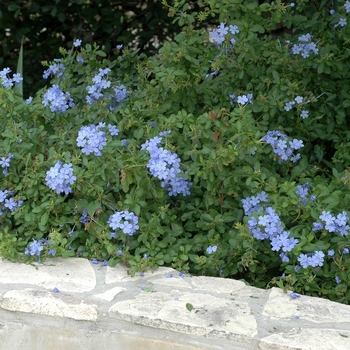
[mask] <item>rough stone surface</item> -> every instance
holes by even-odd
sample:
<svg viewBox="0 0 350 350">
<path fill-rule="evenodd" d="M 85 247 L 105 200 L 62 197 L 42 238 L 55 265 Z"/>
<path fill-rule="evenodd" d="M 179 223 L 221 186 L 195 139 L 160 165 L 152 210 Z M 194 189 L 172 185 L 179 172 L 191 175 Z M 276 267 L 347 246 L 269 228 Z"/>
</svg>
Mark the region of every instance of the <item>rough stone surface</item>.
<svg viewBox="0 0 350 350">
<path fill-rule="evenodd" d="M 52 259 L 43 264 L 34 266 L 0 261 L 0 350 L 47 350 L 49 344 L 51 349 L 80 350 L 93 349 L 140 350 L 144 349 L 161 350 L 307 350 L 350 350 L 350 306 L 312 297 L 302 296 L 294 299 L 280 289 L 263 290 L 248 286 L 240 281 L 208 277 L 194 277 L 181 274 L 172 268 L 161 268 L 131 277 L 127 269 L 120 265 L 113 268 L 95 265 L 85 259 Z"/>
<path fill-rule="evenodd" d="M 77 259 L 71 258 L 67 259 L 57 258 L 52 258 L 44 265 L 39 265 L 35 266 L 23 264 L 15 264 L 0 259 L 0 283 L 32 284 L 50 289 L 57 288 L 63 291 L 72 292 L 88 292 L 95 288 L 96 284 L 95 274 L 90 262 L 84 259 Z"/>
<path fill-rule="evenodd" d="M 299 317 L 305 320 L 311 321 L 315 323 L 334 322 L 348 322 L 350 330 L 350 305 L 343 305 L 341 314 L 339 311 L 339 304 L 331 301 L 322 299 L 305 296 L 293 299 L 288 294 L 277 288 L 272 288 L 267 302 L 263 310 L 263 314 L 272 318 L 282 319 L 281 318 L 287 319 L 295 317 Z"/>
<path fill-rule="evenodd" d="M 54 297 L 51 292 L 34 289 L 26 289 L 24 290 L 14 290 L 6 292 L 0 302 L 0 307 L 7 310 L 20 312 L 35 313 L 44 315 L 65 317 L 79 320 L 96 321 L 97 317 L 97 309 L 96 305 L 86 305 L 83 300 L 79 300 L 71 297 L 64 297 L 65 301 L 64 301 L 58 297 Z"/>
<path fill-rule="evenodd" d="M 350 334 L 350 330 L 319 329 L 307 329 L 295 328 L 286 333 L 275 334 L 261 340 L 260 347 L 263 350 L 307 350 L 311 349 L 326 350 L 349 350 L 350 342 L 349 344 Z"/>
</svg>

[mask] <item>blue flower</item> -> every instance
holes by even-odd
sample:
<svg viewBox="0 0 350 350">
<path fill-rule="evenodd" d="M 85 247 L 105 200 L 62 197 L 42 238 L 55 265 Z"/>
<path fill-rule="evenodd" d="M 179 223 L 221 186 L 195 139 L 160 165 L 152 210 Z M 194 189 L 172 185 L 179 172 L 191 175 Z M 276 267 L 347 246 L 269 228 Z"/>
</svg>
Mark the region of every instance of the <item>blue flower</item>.
<svg viewBox="0 0 350 350">
<path fill-rule="evenodd" d="M 79 221 L 84 224 L 90 222 L 90 219 L 88 217 L 88 211 L 85 209 L 84 209 L 80 218 Z"/>
<path fill-rule="evenodd" d="M 55 256 L 56 254 L 56 250 L 52 249 L 48 250 L 47 254 L 50 255 Z"/>
<path fill-rule="evenodd" d="M 33 242 L 29 243 L 25 249 L 25 254 L 28 255 L 34 256 L 35 255 L 40 256 L 41 252 L 44 248 L 41 241 L 33 240 Z"/>
<path fill-rule="evenodd" d="M 300 114 L 301 118 L 304 119 L 308 118 L 309 114 L 309 111 L 305 110 L 302 110 Z"/>
<path fill-rule="evenodd" d="M 111 82 L 105 78 L 111 70 L 108 68 L 104 69 L 100 68 L 99 73 L 94 76 L 92 80 L 93 84 L 86 87 L 87 93 L 88 91 L 88 96 L 86 96 L 86 100 L 89 104 L 93 104 L 94 101 L 99 100 L 103 98 L 109 100 L 110 102 L 108 106 L 111 111 L 112 111 L 127 98 L 129 94 L 125 86 L 121 85 L 112 87 L 111 86 Z M 114 92 L 115 93 L 108 93 L 104 95 L 103 91 L 111 87 Z"/>
<path fill-rule="evenodd" d="M 314 222 L 313 225 L 312 231 L 313 231 L 315 232 L 320 230 L 323 229 L 323 225 L 322 223 Z"/>
<path fill-rule="evenodd" d="M 126 211 L 116 212 L 110 216 L 107 222 L 109 225 L 113 230 L 120 229 L 123 233 L 131 236 L 139 229 L 138 222 L 138 217 L 132 212 L 127 211 L 129 210 L 124 210 Z"/>
<path fill-rule="evenodd" d="M 180 168 L 180 158 L 175 154 L 159 146 L 163 138 L 157 136 L 146 142 L 141 146 L 142 150 L 147 150 L 151 156 L 147 166 L 152 175 L 163 181 L 160 186 L 167 188 L 170 196 L 174 196 L 178 194 L 181 194 L 185 196 L 190 194 L 189 188 L 192 185 L 183 177 L 184 173 Z M 170 131 L 165 131 L 160 134 L 164 136 L 168 135 Z"/>
<path fill-rule="evenodd" d="M 300 295 L 294 292 L 293 292 L 289 294 L 290 297 L 294 299 L 299 298 L 300 298 Z"/>
<path fill-rule="evenodd" d="M 105 136 L 105 132 L 99 130 L 100 128 L 93 124 L 88 126 L 82 126 L 78 133 L 78 136 L 76 140 L 79 147 L 82 147 L 82 153 L 88 155 L 92 153 L 96 156 L 100 156 L 102 155 L 101 151 L 107 143 L 107 140 Z"/>
<path fill-rule="evenodd" d="M 328 254 L 327 252 L 328 256 L 333 257 L 335 253 L 334 250 L 328 250 Z"/>
<path fill-rule="evenodd" d="M 30 104 L 32 102 L 33 98 L 31 95 L 29 98 L 25 100 L 25 104 Z"/>
<path fill-rule="evenodd" d="M 73 42 L 74 47 L 78 47 L 81 46 L 82 41 L 83 40 L 77 39 Z"/>
<path fill-rule="evenodd" d="M 343 17 L 340 18 L 338 23 L 334 25 L 334 28 L 337 28 L 339 26 L 343 27 L 347 25 L 347 19 Z"/>
<path fill-rule="evenodd" d="M 271 145 L 273 151 L 279 158 L 279 164 L 285 161 L 290 160 L 294 162 L 300 158 L 300 153 L 294 155 L 293 150 L 296 150 L 304 146 L 302 140 L 293 139 L 287 143 L 288 139 L 286 135 L 277 130 L 272 131 L 268 131 L 266 135 L 262 139 L 262 141 L 267 143 L 267 144 Z"/>
<path fill-rule="evenodd" d="M 315 251 L 314 253 L 302 254 L 301 253 L 297 259 L 303 268 L 306 268 L 310 266 L 314 267 L 321 266 L 319 267 L 323 266 L 324 258 L 325 254 L 321 251 Z"/>
<path fill-rule="evenodd" d="M 350 1 L 347 0 L 344 5 L 346 13 L 349 13 L 350 11 Z"/>
<path fill-rule="evenodd" d="M 296 55 L 300 55 L 304 58 L 310 57 L 309 56 L 311 51 L 312 52 L 317 55 L 319 51 L 315 43 L 310 40 L 312 40 L 312 36 L 308 33 L 307 34 L 299 36 L 298 41 L 300 42 L 299 44 L 295 44 L 292 48 L 292 53 Z"/>
<path fill-rule="evenodd" d="M 297 96 L 294 100 L 299 104 L 301 104 L 303 101 L 303 97 L 301 96 Z"/>
<path fill-rule="evenodd" d="M 290 111 L 295 103 L 294 101 L 289 101 L 291 102 L 287 102 L 284 107 L 285 111 Z"/>
<path fill-rule="evenodd" d="M 208 246 L 206 250 L 208 254 L 215 253 L 217 250 L 217 246 Z"/>
<path fill-rule="evenodd" d="M 77 59 L 76 59 L 79 64 L 80 64 L 84 63 L 84 59 L 80 56 L 78 56 Z"/>
<path fill-rule="evenodd" d="M 99 264 L 99 261 L 95 258 L 93 258 L 91 262 L 94 264 Z"/>
<path fill-rule="evenodd" d="M 228 27 L 226 27 L 226 23 L 224 22 L 222 22 L 218 27 L 209 33 L 210 38 L 213 40 L 216 45 L 220 47 L 223 42 L 225 41 L 225 37 L 229 32 L 233 35 L 239 33 L 239 30 L 237 26 L 235 25 L 231 25 Z"/>
<path fill-rule="evenodd" d="M 329 211 L 322 211 L 322 213 L 319 217 L 325 224 L 325 229 L 329 232 L 334 232 L 338 233 L 342 236 L 347 236 L 349 232 L 350 226 L 346 223 L 350 220 L 349 219 L 346 212 L 344 210 L 343 212 L 338 214 L 337 217 L 333 216 Z"/>
<path fill-rule="evenodd" d="M 48 69 L 44 71 L 43 76 L 44 79 L 49 79 L 47 78 L 51 75 L 56 75 L 59 77 L 63 75 L 63 71 L 65 70 L 65 66 L 63 64 L 59 63 L 60 61 L 60 59 L 55 59 L 55 63 L 51 64 Z"/>
<path fill-rule="evenodd" d="M 119 131 L 115 125 L 108 124 L 108 129 L 111 136 L 117 136 L 119 133 Z"/>
<path fill-rule="evenodd" d="M 69 93 L 68 92 L 64 93 L 65 92 L 61 91 L 58 85 L 54 84 L 51 88 L 50 87 L 46 93 L 45 92 L 44 98 L 42 103 L 46 106 L 49 105 L 52 112 L 56 112 L 60 114 L 62 114 L 66 112 L 69 108 L 74 106 L 74 102 Z"/>
<path fill-rule="evenodd" d="M 10 165 L 11 160 L 13 156 L 11 153 L 8 157 L 1 157 L 0 162 L 1 167 L 5 169 L 9 167 Z"/>
<path fill-rule="evenodd" d="M 289 260 L 288 256 L 284 253 L 282 252 L 280 255 L 280 257 L 283 263 L 284 262 L 289 262 Z"/>
<path fill-rule="evenodd" d="M 8 68 L 4 68 L 1 72 L 0 70 L 0 78 L 2 81 L 2 86 L 7 87 L 11 87 L 15 84 L 20 85 L 23 79 L 20 75 L 19 73 L 13 74 L 13 78 L 12 79 L 7 76 L 11 71 L 11 69 L 7 67 Z"/>
<path fill-rule="evenodd" d="M 260 208 L 260 203 L 263 202 L 269 202 L 266 192 L 263 191 L 256 196 L 248 197 L 241 200 L 242 204 L 243 202 L 243 207 L 245 215 L 250 215 L 255 212 L 259 212 Z"/>
<path fill-rule="evenodd" d="M 337 284 L 340 284 L 342 280 L 337 276 L 335 276 L 335 280 Z"/>
<path fill-rule="evenodd" d="M 58 160 L 55 165 L 46 173 L 46 185 L 52 189 L 56 191 L 57 194 L 63 193 L 68 194 L 72 191 L 70 185 L 74 184 L 76 178 L 73 174 L 72 164 L 63 164 Z"/>
<path fill-rule="evenodd" d="M 243 96 L 238 96 L 237 99 L 238 104 L 245 105 L 248 101 L 248 99 L 246 95 L 241 95 Z"/>
</svg>

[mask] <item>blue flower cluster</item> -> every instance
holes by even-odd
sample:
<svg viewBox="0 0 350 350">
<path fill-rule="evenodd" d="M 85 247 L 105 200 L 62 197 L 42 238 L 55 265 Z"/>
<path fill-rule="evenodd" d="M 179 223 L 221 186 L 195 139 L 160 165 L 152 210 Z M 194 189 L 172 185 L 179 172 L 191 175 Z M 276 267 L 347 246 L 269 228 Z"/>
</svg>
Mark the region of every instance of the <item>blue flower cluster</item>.
<svg viewBox="0 0 350 350">
<path fill-rule="evenodd" d="M 25 249 L 25 254 L 27 255 L 34 256 L 34 255 L 38 256 L 38 261 L 40 264 L 40 255 L 42 251 L 43 251 L 45 246 L 49 247 L 50 245 L 50 243 L 45 239 L 43 238 L 39 240 L 38 241 L 33 239 L 34 240 L 30 243 L 29 243 Z M 47 253 L 48 255 L 52 255 L 53 257 L 56 253 L 56 250 L 52 249 L 49 249 Z M 50 242 L 53 243 L 55 242 Z"/>
<path fill-rule="evenodd" d="M 322 211 L 321 216 L 320 214 L 319 218 L 322 222 L 314 222 L 313 225 L 312 231 L 316 231 L 320 230 L 324 228 L 326 230 L 331 233 L 338 233 L 342 236 L 347 236 L 349 232 L 350 227 L 348 224 L 349 218 L 346 212 L 344 211 L 336 216 L 332 215 L 329 211 Z"/>
<path fill-rule="evenodd" d="M 271 250 L 278 251 L 282 250 L 280 256 L 283 262 L 288 262 L 289 259 L 286 253 L 291 251 L 297 244 L 298 240 L 289 236 L 291 232 L 284 231 L 282 223 L 279 217 L 272 207 L 264 207 L 262 211 L 262 215 L 255 216 L 251 216 L 248 222 L 248 228 L 250 232 L 254 238 L 260 240 L 269 239 L 271 244 Z"/>
<path fill-rule="evenodd" d="M 43 243 L 44 243 L 42 238 L 41 240 L 37 241 L 38 240 L 34 240 L 30 243 L 28 245 L 25 249 L 25 254 L 28 255 L 34 256 L 35 255 L 40 256 L 41 252 L 44 248 Z"/>
<path fill-rule="evenodd" d="M 47 78 L 51 75 L 57 75 L 57 77 L 59 77 L 63 75 L 63 71 L 65 70 L 65 66 L 61 63 L 60 64 L 61 59 L 54 59 L 55 63 L 51 64 L 48 69 L 44 71 L 43 76 L 44 79 L 49 79 Z"/>
<path fill-rule="evenodd" d="M 9 74 L 11 71 L 11 69 L 7 67 L 8 68 L 4 68 L 1 72 L 0 70 L 0 77 L 2 86 L 7 87 L 11 87 L 15 84 L 19 85 L 23 79 L 20 75 L 19 73 L 13 74 L 13 76 L 14 77 L 10 78 L 6 75 Z"/>
<path fill-rule="evenodd" d="M 116 86 L 112 88 L 114 90 L 114 94 L 110 93 L 104 97 L 103 90 L 107 89 L 111 87 L 111 82 L 105 78 L 110 73 L 111 69 L 107 68 L 104 69 L 100 68 L 99 73 L 94 76 L 92 80 L 94 84 L 86 87 L 88 94 L 86 100 L 88 104 L 93 104 L 93 102 L 102 98 L 107 98 L 111 100 L 109 107 L 110 110 L 114 110 L 120 103 L 128 97 L 128 91 L 124 85 Z"/>
<path fill-rule="evenodd" d="M 11 154 L 9 154 L 8 157 L 1 157 L 0 162 L 1 167 L 4 169 L 3 172 L 4 175 L 6 176 L 8 173 L 8 169 L 10 165 L 11 160 L 13 157 L 13 155 Z"/>
<path fill-rule="evenodd" d="M 266 192 L 262 191 L 262 192 L 258 194 L 255 196 L 248 197 L 241 200 L 243 207 L 245 215 L 249 216 L 255 212 L 259 212 L 261 207 L 260 208 L 260 204 L 261 202 L 268 203 L 269 201 Z"/>
<path fill-rule="evenodd" d="M 313 201 L 316 200 L 316 196 L 315 195 L 311 195 L 308 199 L 309 193 L 309 191 L 312 186 L 310 184 L 306 183 L 307 184 L 299 185 L 297 186 L 296 193 L 298 196 L 302 204 L 306 205 L 309 199 Z"/>
<path fill-rule="evenodd" d="M 69 92 L 64 93 L 59 87 L 56 83 L 51 88 L 50 87 L 46 93 L 45 92 L 44 98 L 42 103 L 46 106 L 49 105 L 52 112 L 55 112 L 63 114 L 64 113 L 68 110 L 68 108 L 75 106 L 73 100 L 70 96 Z"/>
<path fill-rule="evenodd" d="M 350 11 L 350 1 L 347 0 L 344 5 L 344 6 L 346 13 L 349 13 Z"/>
<path fill-rule="evenodd" d="M 116 212 L 110 216 L 107 222 L 109 225 L 113 230 L 120 229 L 123 233 L 131 236 L 139 229 L 138 222 L 138 217 L 132 212 L 130 212 L 127 210 L 124 211 Z"/>
<path fill-rule="evenodd" d="M 12 212 L 22 205 L 24 201 L 20 200 L 16 201 L 13 196 L 14 192 L 13 191 L 5 190 L 4 191 L 0 190 L 0 203 L 2 204 L 2 208 L 0 210 L 0 215 L 4 214 L 3 213 L 3 209 L 8 209 Z"/>
<path fill-rule="evenodd" d="M 96 125 L 93 124 L 88 126 L 82 126 L 78 133 L 77 141 L 77 145 L 82 148 L 82 153 L 86 154 L 88 155 L 92 153 L 97 156 L 101 156 L 102 155 L 101 151 L 107 143 L 106 133 L 100 129 L 106 128 L 106 123 L 100 123 Z M 107 126 L 109 134 L 112 136 L 116 136 L 120 133 L 116 126 L 109 124 Z"/>
<path fill-rule="evenodd" d="M 216 45 L 220 47 L 221 45 L 225 40 L 225 36 L 230 33 L 233 35 L 239 33 L 239 28 L 235 25 L 229 25 L 227 28 L 225 22 L 223 22 L 215 29 L 209 33 L 210 38 L 213 40 Z M 234 38 L 230 38 L 230 42 L 233 46 L 236 42 Z"/>
<path fill-rule="evenodd" d="M 268 131 L 266 135 L 261 140 L 266 143 L 271 145 L 274 153 L 279 156 L 279 163 L 289 160 L 294 163 L 301 158 L 299 153 L 293 155 L 293 151 L 299 149 L 304 146 L 302 140 L 293 139 L 292 141 L 288 141 L 288 139 L 286 135 L 277 130 L 273 131 Z"/>
<path fill-rule="evenodd" d="M 315 54 L 319 53 L 318 47 L 317 49 L 316 43 L 312 42 L 312 37 L 309 33 L 304 35 L 299 36 L 298 41 L 301 43 L 297 44 L 294 44 L 292 48 L 292 53 L 296 55 L 300 55 L 304 58 L 310 57 L 309 56 L 311 51 Z"/>
<path fill-rule="evenodd" d="M 180 168 L 180 158 L 175 154 L 159 146 L 162 141 L 161 137 L 156 136 L 150 140 L 145 142 L 141 147 L 142 150 L 147 150 L 151 156 L 147 166 L 152 175 L 162 180 L 161 186 L 167 188 L 170 196 L 174 196 L 178 194 L 181 194 L 185 196 L 190 194 L 189 189 L 191 185 L 183 176 L 184 172 Z"/>
<path fill-rule="evenodd" d="M 109 109 L 112 111 L 120 104 L 126 99 L 127 99 L 129 94 L 125 86 L 124 85 L 121 85 L 113 87 L 114 93 L 114 94 L 110 96 L 112 102 L 109 105 Z"/>
<path fill-rule="evenodd" d="M 301 96 L 297 96 L 294 100 L 290 101 L 285 104 L 284 109 L 286 111 L 290 111 L 296 103 L 300 105 L 303 104 L 309 103 L 310 101 L 311 100 L 304 101 L 304 98 Z M 308 118 L 309 114 L 309 111 L 303 109 L 302 111 L 301 109 L 300 116 L 303 120 L 304 119 Z"/>
<path fill-rule="evenodd" d="M 323 266 L 324 260 L 324 253 L 321 251 L 316 251 L 312 253 L 302 254 L 301 253 L 297 259 L 302 267 L 305 268 L 309 267 L 310 266 L 312 267 Z"/>
<path fill-rule="evenodd" d="M 63 193 L 68 194 L 72 191 L 70 185 L 74 184 L 76 178 L 73 174 L 72 164 L 64 164 L 63 165 L 61 161 L 57 161 L 55 165 L 46 173 L 46 185 L 53 190 L 55 190 L 57 194 Z"/>
<path fill-rule="evenodd" d="M 86 89 L 88 91 L 88 95 L 86 98 L 87 103 L 92 104 L 96 100 L 100 99 L 103 95 L 102 90 L 109 88 L 111 86 L 111 82 L 107 80 L 104 78 L 111 70 L 108 68 L 104 69 L 100 68 L 99 73 L 94 76 L 92 80 L 94 84 L 90 86 L 87 86 Z"/>
</svg>

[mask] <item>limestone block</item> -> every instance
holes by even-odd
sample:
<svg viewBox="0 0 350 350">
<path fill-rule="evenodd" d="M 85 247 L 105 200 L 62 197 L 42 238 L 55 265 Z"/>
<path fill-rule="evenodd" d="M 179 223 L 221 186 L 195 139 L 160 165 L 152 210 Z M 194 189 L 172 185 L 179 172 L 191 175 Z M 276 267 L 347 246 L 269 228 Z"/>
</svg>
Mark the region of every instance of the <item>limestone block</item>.
<svg viewBox="0 0 350 350">
<path fill-rule="evenodd" d="M 23 284 L 31 284 L 44 287 L 50 289 L 57 288 L 62 291 L 71 292 L 87 292 L 92 290 L 96 285 L 96 276 L 90 262 L 86 259 L 69 258 L 65 259 L 61 258 L 50 258 L 43 264 L 37 264 L 36 266 L 20 263 L 14 263 L 0 259 L 0 283 Z"/>
<path fill-rule="evenodd" d="M 303 296 L 303 295 L 298 298 L 294 299 L 289 296 L 289 293 L 284 293 L 280 288 L 272 288 L 267 303 L 266 302 L 262 315 L 277 319 L 288 319 L 298 317 L 303 320 L 311 321 L 316 323 L 333 322 L 339 323 L 344 322 L 350 323 L 350 306 L 315 297 Z"/>
<path fill-rule="evenodd" d="M 299 328 L 292 328 L 289 332 L 285 333 L 274 334 L 265 338 L 261 339 L 259 346 L 261 350 L 350 350 L 350 330 L 321 329 Z"/>
<path fill-rule="evenodd" d="M 63 317 L 71 318 L 76 320 L 97 321 L 97 305 L 89 305 L 78 299 L 58 293 L 54 296 L 52 292 L 35 289 L 25 289 L 23 290 L 14 290 L 6 292 L 0 302 L 0 307 L 4 309 L 16 312 L 21 312 Z"/>
<path fill-rule="evenodd" d="M 215 297 L 209 294 L 193 293 L 184 293 L 177 298 L 174 298 L 174 294 L 161 292 L 150 293 L 142 292 L 133 300 L 127 300 L 115 303 L 110 309 L 110 318 L 116 318 L 151 327 L 169 330 L 199 336 L 208 335 L 233 339 L 252 339 L 257 333 L 257 323 L 247 303 L 243 302 L 232 301 Z M 192 304 L 193 309 L 190 312 L 185 305 Z"/>
</svg>

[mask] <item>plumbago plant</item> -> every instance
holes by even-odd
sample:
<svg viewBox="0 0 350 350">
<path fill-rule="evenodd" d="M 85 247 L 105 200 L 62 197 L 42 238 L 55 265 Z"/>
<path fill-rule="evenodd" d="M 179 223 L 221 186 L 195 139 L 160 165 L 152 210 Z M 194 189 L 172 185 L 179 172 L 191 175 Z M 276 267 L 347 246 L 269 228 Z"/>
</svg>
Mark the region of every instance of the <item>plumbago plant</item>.
<svg viewBox="0 0 350 350">
<path fill-rule="evenodd" d="M 132 274 L 162 265 L 171 266 L 183 272 L 240 279 L 258 287 L 276 286 L 345 303 L 350 301 L 349 205 L 350 201 L 350 125 L 348 117 L 350 102 L 349 24 L 350 1 L 333 1 L 333 7 L 315 7 L 307 2 L 259 4 L 249 1 L 208 1 L 205 12 L 193 13 L 184 0 L 169 6 L 170 15 L 184 28 L 173 41 L 165 43 L 156 55 L 148 58 L 130 49 L 118 46 L 119 58 L 111 63 L 99 47 L 86 45 L 77 38 L 71 51 L 61 50 L 62 57 L 52 62 L 44 62 L 43 78 L 47 80 L 47 87 L 25 101 L 15 91 L 22 78 L 6 68 L 0 72 L 1 164 L 2 169 L 0 194 L 1 210 L 0 253 L 5 258 L 18 261 L 44 261 L 48 256 L 84 257 L 105 265 L 126 264 Z M 209 16 L 219 19 L 216 27 L 196 31 L 196 23 Z"/>
</svg>

